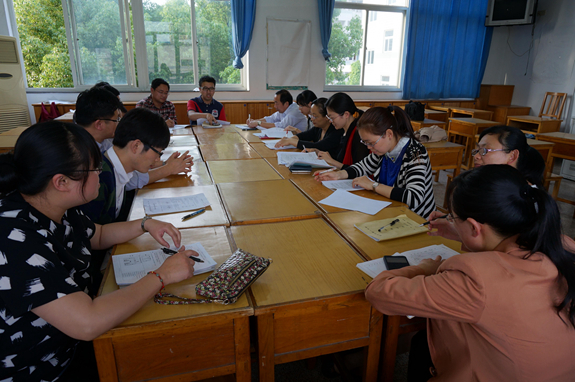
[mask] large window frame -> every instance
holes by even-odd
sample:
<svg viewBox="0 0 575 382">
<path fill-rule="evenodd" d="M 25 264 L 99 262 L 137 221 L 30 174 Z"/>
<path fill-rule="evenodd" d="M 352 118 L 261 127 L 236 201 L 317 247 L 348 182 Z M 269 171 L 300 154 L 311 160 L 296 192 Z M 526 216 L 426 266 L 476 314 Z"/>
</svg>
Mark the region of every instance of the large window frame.
<svg viewBox="0 0 575 382">
<path fill-rule="evenodd" d="M 335 1 L 335 9 L 347 9 L 365 11 L 366 15 L 363 21 L 363 42 L 359 54 L 359 60 L 361 63 L 361 74 L 360 85 L 350 85 L 336 84 L 332 85 L 324 83 L 324 91 L 367 92 L 399 92 L 403 91 L 407 44 L 407 32 L 409 29 L 409 16 L 410 8 L 407 6 L 381 5 L 351 2 Z M 370 16 L 370 12 L 382 12 L 401 13 L 403 16 L 403 26 L 400 36 L 394 36 L 394 38 L 400 41 L 399 45 L 401 61 L 399 65 L 399 69 L 398 76 L 399 80 L 398 86 L 387 86 L 363 85 L 365 69 L 368 61 L 368 49 L 366 45 Z M 326 71 L 328 70 L 326 65 Z"/>
<path fill-rule="evenodd" d="M 122 42 L 124 55 L 126 76 L 126 84 L 111 84 L 121 92 L 147 92 L 150 88 L 150 81 L 148 77 L 148 59 L 146 49 L 145 29 L 143 0 L 118 0 Z M 64 21 L 74 87 L 64 88 L 33 88 L 27 87 L 27 92 L 33 93 L 50 91 L 55 93 L 62 92 L 76 92 L 85 90 L 93 86 L 92 84 L 82 84 L 82 68 L 79 62 L 80 52 L 80 47 L 77 41 L 77 32 L 72 4 L 72 0 L 62 0 Z M 194 82 L 198 80 L 204 73 L 199 73 L 198 56 L 198 42 L 196 27 L 195 0 L 189 0 L 190 6 L 193 46 L 193 58 Z M 249 59 L 249 52 L 243 57 L 244 68 L 239 70 L 241 79 L 239 84 L 218 84 L 218 91 L 247 91 L 247 78 Z M 194 91 L 199 85 L 195 84 L 170 84 L 171 92 L 183 91 L 187 92 Z M 130 18 L 131 16 L 134 32 L 132 36 Z M 135 59 L 133 54 L 128 54 L 135 51 Z M 144 73 L 137 76 L 136 73 Z"/>
</svg>

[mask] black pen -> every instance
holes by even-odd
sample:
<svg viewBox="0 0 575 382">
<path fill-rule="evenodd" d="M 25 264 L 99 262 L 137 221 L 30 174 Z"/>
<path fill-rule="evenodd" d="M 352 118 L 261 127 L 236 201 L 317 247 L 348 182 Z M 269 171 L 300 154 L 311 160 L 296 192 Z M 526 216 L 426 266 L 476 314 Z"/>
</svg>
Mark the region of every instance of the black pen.
<svg viewBox="0 0 575 382">
<path fill-rule="evenodd" d="M 396 219 L 394 220 L 388 224 L 378 229 L 378 232 L 380 232 L 385 228 L 389 226 L 393 226 L 395 224 L 400 221 L 400 219 Z"/>
<path fill-rule="evenodd" d="M 442 215 L 444 216 L 440 216 L 435 219 L 428 221 L 419 225 L 419 227 L 428 225 L 433 221 L 437 220 L 438 219 L 442 219 L 447 217 L 449 215 Z"/>
<path fill-rule="evenodd" d="M 205 212 L 205 208 L 203 208 L 199 210 L 189 214 L 182 217 L 182 221 L 184 221 L 200 214 L 204 212 Z"/>
<path fill-rule="evenodd" d="M 170 255 L 176 254 L 179 252 L 168 248 L 162 248 L 162 250 L 165 254 Z M 197 257 L 191 256 L 188 257 L 190 258 L 196 262 L 202 263 L 205 262 L 201 259 Z"/>
</svg>

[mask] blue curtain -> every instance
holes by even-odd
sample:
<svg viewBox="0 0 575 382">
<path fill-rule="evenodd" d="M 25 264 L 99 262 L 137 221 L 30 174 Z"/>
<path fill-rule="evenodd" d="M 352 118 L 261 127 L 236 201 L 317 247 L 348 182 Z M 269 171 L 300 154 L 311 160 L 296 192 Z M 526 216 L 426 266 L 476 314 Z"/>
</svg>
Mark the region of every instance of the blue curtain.
<svg viewBox="0 0 575 382">
<path fill-rule="evenodd" d="M 332 24 L 332 19 L 335 2 L 335 0 L 318 0 L 319 17 L 320 25 L 320 30 L 322 45 L 322 53 L 325 60 L 328 61 L 331 56 L 328 50 L 328 46 L 331 34 Z"/>
<path fill-rule="evenodd" d="M 409 32 L 403 95 L 403 99 L 424 98 L 430 99 L 441 98 L 474 98 L 478 96 L 487 60 L 492 34 L 492 27 L 485 27 L 484 23 L 488 0 L 412 0 Z"/>
<path fill-rule="evenodd" d="M 244 67 L 241 58 L 245 55 L 249 48 L 252 37 L 253 30 L 255 19 L 256 0 L 231 0 L 232 26 L 232 38 L 235 57 L 233 64 L 234 68 L 240 69 Z"/>
</svg>

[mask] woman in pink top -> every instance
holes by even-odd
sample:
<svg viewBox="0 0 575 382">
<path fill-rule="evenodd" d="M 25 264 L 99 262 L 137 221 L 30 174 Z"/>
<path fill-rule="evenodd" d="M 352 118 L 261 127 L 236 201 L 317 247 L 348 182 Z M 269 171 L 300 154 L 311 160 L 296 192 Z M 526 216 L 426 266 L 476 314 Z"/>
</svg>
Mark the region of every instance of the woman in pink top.
<svg viewBox="0 0 575 382">
<path fill-rule="evenodd" d="M 544 191 L 530 186 L 519 171 L 509 165 L 486 165 L 458 176 L 448 188 L 449 218 L 464 245 L 470 252 L 455 256 L 443 261 L 439 258 L 423 260 L 419 265 L 380 273 L 366 289 L 366 296 L 376 309 L 387 315 L 413 315 L 427 317 L 427 339 L 433 364 L 427 377 L 434 381 L 574 381 L 575 374 L 575 241 L 561 236 L 560 218 L 556 202 Z"/>
</svg>

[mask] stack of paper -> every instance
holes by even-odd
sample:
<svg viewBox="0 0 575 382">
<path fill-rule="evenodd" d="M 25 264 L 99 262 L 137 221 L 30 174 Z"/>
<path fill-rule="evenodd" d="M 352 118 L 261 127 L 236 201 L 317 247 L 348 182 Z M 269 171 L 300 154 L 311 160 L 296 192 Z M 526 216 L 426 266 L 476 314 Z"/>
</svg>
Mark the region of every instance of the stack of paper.
<svg viewBox="0 0 575 382">
<path fill-rule="evenodd" d="M 412 220 L 403 214 L 396 217 L 381 220 L 373 221 L 355 225 L 356 228 L 378 242 L 384 240 L 392 239 L 416 234 L 420 233 L 427 232 L 428 228 L 424 226 L 423 227 L 418 223 Z"/>
<path fill-rule="evenodd" d="M 434 245 L 401 253 L 396 253 L 392 256 L 405 256 L 407 259 L 410 265 L 417 265 L 424 259 L 431 258 L 435 259 L 439 255 L 444 260 L 460 253 L 442 244 L 440 245 Z M 357 267 L 371 277 L 374 278 L 380 273 L 387 270 L 383 258 L 373 260 L 356 264 Z"/>
<path fill-rule="evenodd" d="M 112 256 L 114 270 L 116 282 L 119 286 L 132 284 L 145 277 L 148 272 L 158 269 L 170 255 L 165 254 L 160 248 L 156 250 L 146 251 Z M 196 262 L 194 266 L 194 275 L 213 271 L 218 265 L 199 242 L 184 246 L 189 250 L 193 250 L 198 253 L 198 257 L 204 261 L 203 263 Z"/>
<path fill-rule="evenodd" d="M 263 130 L 259 133 L 255 133 L 252 135 L 257 136 L 261 139 L 266 139 L 289 138 L 293 136 L 293 133 L 284 131 L 284 129 L 280 128 L 269 128 Z"/>
<path fill-rule="evenodd" d="M 147 215 L 171 213 L 193 210 L 209 206 L 210 204 L 204 194 L 203 193 L 182 197 L 160 198 L 151 199 L 153 198 L 143 199 L 143 203 L 144 209 Z"/>
<path fill-rule="evenodd" d="M 291 152 L 289 153 L 278 153 L 278 164 L 282 165 L 289 166 L 293 164 L 302 165 L 306 164 L 311 166 L 313 168 L 330 168 L 334 167 L 330 165 L 324 160 L 318 159 L 316 152 Z"/>
</svg>

